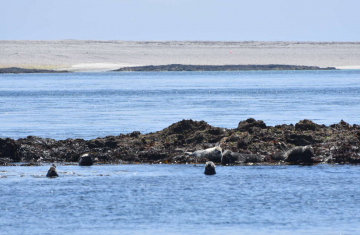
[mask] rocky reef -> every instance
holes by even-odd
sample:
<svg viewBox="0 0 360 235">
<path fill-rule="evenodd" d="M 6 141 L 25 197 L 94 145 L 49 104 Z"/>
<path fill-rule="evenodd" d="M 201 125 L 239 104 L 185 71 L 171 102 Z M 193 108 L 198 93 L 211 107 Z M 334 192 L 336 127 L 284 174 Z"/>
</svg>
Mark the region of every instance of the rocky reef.
<svg viewBox="0 0 360 235">
<path fill-rule="evenodd" d="M 147 66 L 125 67 L 114 71 L 118 72 L 131 71 L 133 72 L 138 71 L 145 72 L 152 71 L 150 72 L 165 71 L 245 71 L 268 70 L 334 70 L 337 68 L 333 67 L 322 68 L 315 66 L 310 66 L 288 65 L 271 64 L 267 65 L 196 65 L 174 64 L 167 65 Z"/>
<path fill-rule="evenodd" d="M 0 165 L 10 165 L 14 162 L 24 162 L 28 165 L 37 165 L 43 163 L 55 163 L 78 162 L 81 156 L 86 153 L 91 157 L 95 164 L 108 163 L 116 164 L 127 163 L 190 163 L 211 161 L 228 165 L 265 164 L 294 164 L 307 165 L 323 163 L 356 164 L 360 163 L 360 125 L 350 125 L 344 121 L 329 126 L 319 125 L 309 120 L 303 120 L 295 124 L 285 125 L 267 126 L 263 121 L 250 118 L 239 123 L 237 128 L 231 129 L 226 129 L 212 126 L 204 121 L 182 120 L 158 132 L 145 134 L 135 131 L 131 133 L 88 140 L 78 139 L 57 140 L 32 136 L 16 140 L 8 138 L 0 138 Z M 220 148 L 223 156 L 211 155 L 203 157 L 195 157 L 192 153 L 198 150 L 204 150 L 211 148 L 216 151 Z"/>
</svg>

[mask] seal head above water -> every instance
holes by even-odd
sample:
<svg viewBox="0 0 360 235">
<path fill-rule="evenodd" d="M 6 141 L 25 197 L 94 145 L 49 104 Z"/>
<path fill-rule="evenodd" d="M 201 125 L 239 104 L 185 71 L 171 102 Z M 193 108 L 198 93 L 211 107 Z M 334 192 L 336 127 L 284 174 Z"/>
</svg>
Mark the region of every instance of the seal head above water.
<svg viewBox="0 0 360 235">
<path fill-rule="evenodd" d="M 56 171 L 56 167 L 53 163 L 52 165 L 49 169 L 47 173 L 46 177 L 53 178 L 57 177 L 59 176 L 57 172 Z"/>
<path fill-rule="evenodd" d="M 93 165 L 93 161 L 91 155 L 88 153 L 84 153 L 86 154 L 83 154 L 80 156 L 79 163 L 80 166 L 89 166 Z"/>
<path fill-rule="evenodd" d="M 204 174 L 207 175 L 212 175 L 216 174 L 215 168 L 215 164 L 213 162 L 209 161 L 207 163 L 206 161 Z"/>
</svg>

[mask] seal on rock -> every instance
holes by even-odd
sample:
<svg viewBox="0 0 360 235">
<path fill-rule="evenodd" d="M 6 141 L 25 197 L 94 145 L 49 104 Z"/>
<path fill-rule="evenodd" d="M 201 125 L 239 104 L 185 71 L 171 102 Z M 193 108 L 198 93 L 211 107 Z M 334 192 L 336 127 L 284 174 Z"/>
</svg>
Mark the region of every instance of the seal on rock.
<svg viewBox="0 0 360 235">
<path fill-rule="evenodd" d="M 86 154 L 83 154 L 80 156 L 79 163 L 80 166 L 89 166 L 93 165 L 93 161 L 91 155 L 88 153 L 84 153 Z"/>
<path fill-rule="evenodd" d="M 278 160 L 283 160 L 291 164 L 312 164 L 314 163 L 313 159 L 315 155 L 314 154 L 314 149 L 309 145 L 305 146 L 297 146 L 290 149 L 289 150 L 277 153 L 273 156 L 273 159 Z"/>
<path fill-rule="evenodd" d="M 52 165 L 49 169 L 47 173 L 46 177 L 53 178 L 57 177 L 59 176 L 57 172 L 56 171 L 56 167 L 53 163 Z"/>
<path fill-rule="evenodd" d="M 207 163 L 206 161 L 204 174 L 207 175 L 212 175 L 216 174 L 215 168 L 215 164 L 211 161 L 208 161 Z"/>
<path fill-rule="evenodd" d="M 221 161 L 222 154 L 222 150 L 220 146 L 217 146 L 203 150 L 198 150 L 192 153 L 187 153 L 187 154 L 196 158 L 196 159 L 203 158 L 207 158 L 212 161 L 219 162 Z"/>
</svg>

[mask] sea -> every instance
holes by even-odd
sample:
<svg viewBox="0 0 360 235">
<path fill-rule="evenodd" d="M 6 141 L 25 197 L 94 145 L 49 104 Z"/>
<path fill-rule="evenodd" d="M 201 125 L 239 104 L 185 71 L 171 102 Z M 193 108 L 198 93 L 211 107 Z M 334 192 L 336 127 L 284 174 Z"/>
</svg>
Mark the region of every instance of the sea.
<svg viewBox="0 0 360 235">
<path fill-rule="evenodd" d="M 159 131 L 183 119 L 203 120 L 214 126 L 226 128 L 236 128 L 239 122 L 251 117 L 260 120 L 271 126 L 282 124 L 294 124 L 304 119 L 309 119 L 319 124 L 331 125 L 343 120 L 351 124 L 360 124 L 360 70 L 341 70 L 337 71 L 261 71 L 239 72 L 146 72 L 43 74 L 0 74 L 0 138 L 23 138 L 30 135 L 56 139 L 78 138 L 89 139 L 138 131 L 146 133 Z"/>
<path fill-rule="evenodd" d="M 216 175 L 204 176 L 204 164 L 161 164 L 153 165 L 139 164 L 97 165 L 86 167 L 70 164 L 57 164 L 58 178 L 45 178 L 49 165 L 26 167 L 16 162 L 16 166 L 0 167 L 0 234 L 91 234 L 280 234 L 360 234 L 360 166 L 323 164 L 311 166 L 289 166 L 285 165 L 267 166 L 216 166 Z M 89 139 L 138 131 L 144 133 L 155 132 L 183 119 L 203 120 L 214 126 L 226 128 L 236 128 L 239 122 L 251 117 L 263 121 L 268 125 L 294 124 L 303 119 L 309 119 L 319 124 L 331 125 L 343 120 L 351 124 L 360 124 L 360 70 L 340 70 L 336 71 L 262 71 L 240 72 L 146 72 L 43 74 L 0 74 L 0 138 L 23 138 L 29 135 L 58 139 L 77 138 Z"/>
</svg>

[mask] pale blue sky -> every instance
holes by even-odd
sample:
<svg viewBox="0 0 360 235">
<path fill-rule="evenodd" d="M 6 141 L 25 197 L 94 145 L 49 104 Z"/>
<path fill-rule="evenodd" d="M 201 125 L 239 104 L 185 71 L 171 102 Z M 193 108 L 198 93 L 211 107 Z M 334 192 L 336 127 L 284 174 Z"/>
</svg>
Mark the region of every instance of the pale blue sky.
<svg viewBox="0 0 360 235">
<path fill-rule="evenodd" d="M 269 41 L 285 40 L 296 41 L 360 41 L 360 0 L 222 0 L 0 0 L 1 11 L 0 18 L 0 39 L 34 39 L 43 40 L 66 39 L 117 40 L 212 40 L 241 41 L 246 40 Z"/>
</svg>

